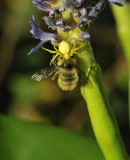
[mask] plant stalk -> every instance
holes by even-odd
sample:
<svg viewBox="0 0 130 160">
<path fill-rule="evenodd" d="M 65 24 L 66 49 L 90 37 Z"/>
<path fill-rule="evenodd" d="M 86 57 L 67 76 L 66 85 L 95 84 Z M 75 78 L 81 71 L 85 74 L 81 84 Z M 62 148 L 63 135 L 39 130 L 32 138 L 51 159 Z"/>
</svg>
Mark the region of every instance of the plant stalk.
<svg viewBox="0 0 130 160">
<path fill-rule="evenodd" d="M 87 73 L 90 67 L 91 69 L 88 82 L 86 85 L 81 86 L 81 93 L 85 100 L 86 101 L 90 117 L 94 132 L 95 135 L 98 143 L 103 153 L 106 160 L 127 160 L 128 158 L 124 145 L 121 138 L 117 122 L 111 109 L 110 105 L 106 96 L 102 82 L 102 73 L 99 65 L 95 62 L 92 49 L 90 43 L 88 43 L 85 47 L 80 50 L 79 65 L 80 69 L 85 73 Z"/>
</svg>

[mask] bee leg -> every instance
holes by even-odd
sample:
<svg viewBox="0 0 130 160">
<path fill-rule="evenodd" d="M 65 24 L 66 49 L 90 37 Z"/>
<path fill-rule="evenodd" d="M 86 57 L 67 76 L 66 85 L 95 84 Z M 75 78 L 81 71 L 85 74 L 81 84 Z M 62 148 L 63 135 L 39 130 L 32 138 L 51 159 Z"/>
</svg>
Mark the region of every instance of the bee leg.
<svg viewBox="0 0 130 160">
<path fill-rule="evenodd" d="M 86 77 L 90 77 L 89 76 L 93 67 L 93 62 L 88 69 L 86 73 Z"/>
<path fill-rule="evenodd" d="M 51 53 L 60 53 L 58 51 L 54 51 L 41 47 L 43 49 Z"/>
<path fill-rule="evenodd" d="M 54 80 L 58 78 L 59 72 L 58 71 L 52 76 L 51 80 Z"/>
<path fill-rule="evenodd" d="M 86 73 L 86 77 L 89 77 L 92 67 L 89 67 Z"/>
</svg>

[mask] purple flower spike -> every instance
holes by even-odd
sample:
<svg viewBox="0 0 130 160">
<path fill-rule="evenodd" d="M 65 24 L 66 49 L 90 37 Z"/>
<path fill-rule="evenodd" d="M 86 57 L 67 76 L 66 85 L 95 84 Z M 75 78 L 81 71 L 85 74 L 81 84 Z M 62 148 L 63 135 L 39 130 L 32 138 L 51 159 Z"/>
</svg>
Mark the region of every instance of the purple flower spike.
<svg viewBox="0 0 130 160">
<path fill-rule="evenodd" d="M 33 35 L 35 39 L 40 39 L 41 41 L 38 45 L 31 50 L 27 55 L 30 55 L 36 52 L 45 42 L 50 40 L 52 42 L 57 42 L 58 38 L 58 35 L 56 34 L 47 33 L 42 31 L 38 26 L 35 20 L 34 16 L 32 16 L 33 20 L 32 22 L 30 19 L 30 24 L 32 28 L 30 31 Z"/>
<path fill-rule="evenodd" d="M 44 11 L 45 11 L 49 12 L 52 8 L 51 9 L 51 5 L 50 5 L 43 0 L 34 0 L 32 1 L 34 5 L 35 5 L 40 9 Z"/>
<path fill-rule="evenodd" d="M 37 51 L 44 43 L 44 41 L 40 41 L 42 42 L 38 43 L 38 45 L 37 45 L 32 49 L 31 50 L 27 55 L 31 55 Z"/>
<path fill-rule="evenodd" d="M 112 3 L 121 7 L 124 5 L 125 1 L 126 0 L 108 0 L 109 2 L 113 2 Z"/>
</svg>

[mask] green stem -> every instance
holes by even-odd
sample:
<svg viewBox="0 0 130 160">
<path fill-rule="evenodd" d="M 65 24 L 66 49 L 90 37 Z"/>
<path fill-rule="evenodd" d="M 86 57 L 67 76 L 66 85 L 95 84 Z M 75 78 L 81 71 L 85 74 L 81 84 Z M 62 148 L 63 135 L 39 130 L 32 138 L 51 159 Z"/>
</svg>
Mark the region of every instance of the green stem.
<svg viewBox="0 0 130 160">
<path fill-rule="evenodd" d="M 128 97 L 129 101 L 129 126 L 130 124 L 130 3 L 126 3 L 124 7 L 120 8 L 113 5 L 112 7 L 115 18 L 117 25 L 117 32 L 121 42 L 122 46 L 123 47 L 127 62 L 128 66 L 128 82 L 129 90 L 128 88 L 129 95 L 129 99 Z"/>
<path fill-rule="evenodd" d="M 88 83 L 85 85 L 81 87 L 81 92 L 87 104 L 88 109 L 91 121 L 96 138 L 99 145 L 103 153 L 106 160 L 127 160 L 128 158 L 125 148 L 120 135 L 118 126 L 115 118 L 113 114 L 107 98 L 104 89 L 102 82 L 102 75 L 101 70 L 99 65 L 95 62 L 91 46 L 88 42 L 87 45 L 83 48 L 80 51 L 79 66 L 84 73 L 88 73 L 87 72 L 90 66 L 93 66 L 89 76 L 89 79 L 91 83 L 91 86 L 89 85 L 90 83 Z"/>
</svg>

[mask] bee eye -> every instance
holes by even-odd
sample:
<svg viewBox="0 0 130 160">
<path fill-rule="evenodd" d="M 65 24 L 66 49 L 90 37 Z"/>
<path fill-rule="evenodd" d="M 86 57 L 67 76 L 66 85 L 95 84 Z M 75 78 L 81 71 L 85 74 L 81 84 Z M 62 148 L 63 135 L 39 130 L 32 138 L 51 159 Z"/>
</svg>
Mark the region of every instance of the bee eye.
<svg viewBox="0 0 130 160">
<path fill-rule="evenodd" d="M 73 64 L 67 64 L 65 68 L 68 68 L 66 69 L 71 70 L 73 68 Z"/>
</svg>

